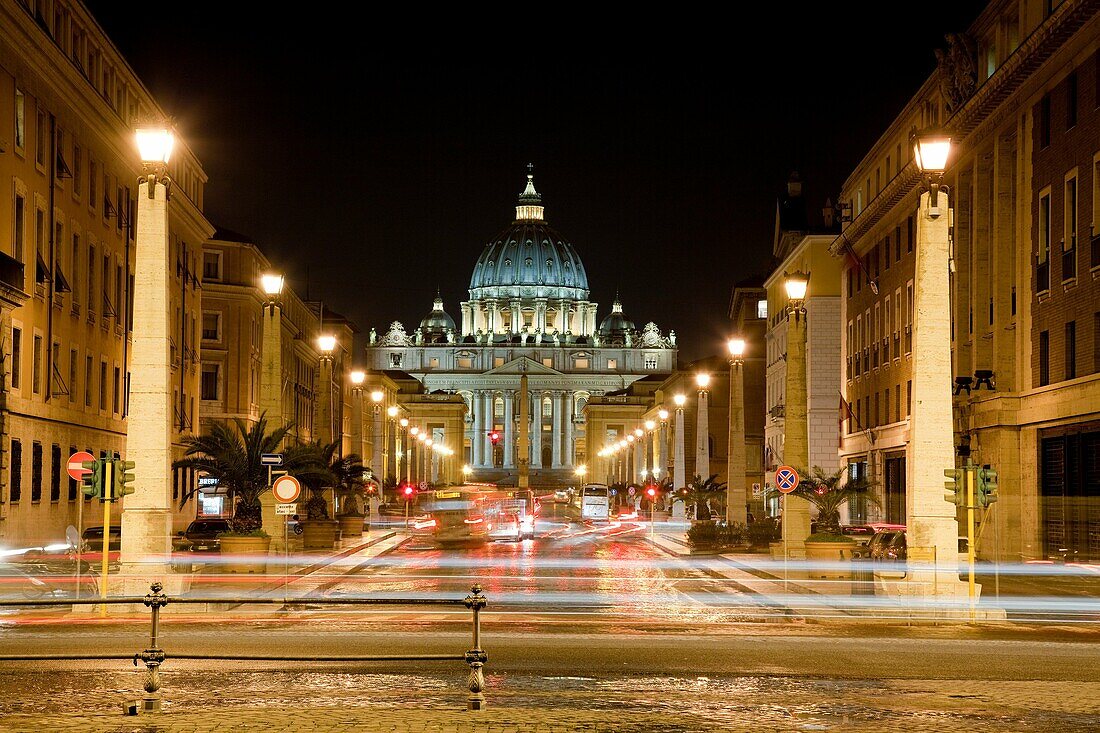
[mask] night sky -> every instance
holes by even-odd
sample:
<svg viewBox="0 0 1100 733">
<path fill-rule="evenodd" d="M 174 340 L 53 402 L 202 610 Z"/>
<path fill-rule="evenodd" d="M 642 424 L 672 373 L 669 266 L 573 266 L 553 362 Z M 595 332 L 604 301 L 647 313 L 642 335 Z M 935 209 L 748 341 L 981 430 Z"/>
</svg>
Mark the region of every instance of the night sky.
<svg viewBox="0 0 1100 733">
<path fill-rule="evenodd" d="M 769 269 L 776 199 L 792 169 L 801 173 L 810 210 L 819 210 L 932 70 L 944 33 L 966 29 L 984 3 L 970 1 L 907 8 L 904 19 L 890 3 L 762 3 L 744 26 L 697 13 L 689 18 L 645 14 L 641 5 L 615 5 L 617 16 L 559 5 L 480 11 L 486 17 L 431 15 L 427 5 L 404 19 L 390 6 L 331 3 L 315 3 L 325 14 L 233 16 L 234 3 L 125 3 L 109 0 L 87 4 L 202 161 L 209 178 L 204 211 L 213 223 L 248 235 L 285 272 L 295 290 L 351 317 L 363 333 L 401 319 L 410 332 L 430 309 L 437 286 L 457 323 L 474 263 L 488 239 L 510 224 L 529 161 L 533 163 L 548 222 L 576 246 L 603 319 L 618 289 L 627 315 L 640 327 L 649 320 L 678 333 L 681 361 L 696 359 L 721 350 L 731 327 L 726 315 L 733 282 Z"/>
</svg>

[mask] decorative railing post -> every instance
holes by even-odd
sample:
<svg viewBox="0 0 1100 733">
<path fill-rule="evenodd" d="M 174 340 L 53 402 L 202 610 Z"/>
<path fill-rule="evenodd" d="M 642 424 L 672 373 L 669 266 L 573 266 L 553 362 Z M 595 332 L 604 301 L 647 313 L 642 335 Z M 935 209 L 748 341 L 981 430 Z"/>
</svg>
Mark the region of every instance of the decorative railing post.
<svg viewBox="0 0 1100 733">
<path fill-rule="evenodd" d="M 145 693 L 140 703 L 140 713 L 160 712 L 162 700 L 160 692 L 159 668 L 165 659 L 165 654 L 158 644 L 160 609 L 168 604 L 168 596 L 162 592 L 163 587 L 160 582 L 153 582 L 150 587 L 151 592 L 144 597 L 144 605 L 151 609 L 151 626 L 150 647 L 134 657 L 135 667 L 139 659 L 145 663 L 147 668 L 146 678 L 143 685 Z"/>
<path fill-rule="evenodd" d="M 485 697 L 483 693 L 485 686 L 484 672 L 483 668 L 487 660 L 487 654 L 481 649 L 480 638 L 480 612 L 487 604 L 487 599 L 482 593 L 482 587 L 476 584 L 471 588 L 471 594 L 464 599 L 464 605 L 472 611 L 472 648 L 465 653 L 465 660 L 470 668 L 468 680 L 469 695 L 468 700 L 468 710 L 482 710 L 485 706 Z"/>
</svg>

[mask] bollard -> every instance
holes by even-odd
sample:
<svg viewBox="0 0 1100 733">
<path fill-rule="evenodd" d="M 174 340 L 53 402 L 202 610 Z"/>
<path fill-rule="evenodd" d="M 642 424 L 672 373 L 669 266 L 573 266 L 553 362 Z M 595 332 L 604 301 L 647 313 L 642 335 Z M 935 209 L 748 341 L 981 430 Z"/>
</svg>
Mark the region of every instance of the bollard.
<svg viewBox="0 0 1100 733">
<path fill-rule="evenodd" d="M 471 670 L 468 679 L 469 696 L 468 701 L 468 710 L 483 710 L 486 703 L 484 693 L 485 683 L 483 667 L 487 660 L 487 654 L 481 649 L 480 638 L 480 612 L 487 604 L 487 600 L 482 593 L 482 587 L 476 584 L 471 588 L 471 594 L 464 599 L 464 605 L 472 611 L 472 648 L 465 653 L 464 657 Z"/>
<path fill-rule="evenodd" d="M 138 705 L 138 712 L 145 713 L 160 712 L 162 701 L 160 690 L 159 668 L 165 659 L 165 655 L 158 643 L 160 609 L 168 604 L 168 596 L 162 592 L 163 587 L 160 582 L 153 582 L 150 587 L 151 592 L 144 597 L 144 606 L 151 608 L 151 635 L 149 648 L 134 657 L 134 663 L 136 667 L 139 659 L 145 663 L 147 668 L 146 678 L 143 685 L 144 694 Z"/>
</svg>

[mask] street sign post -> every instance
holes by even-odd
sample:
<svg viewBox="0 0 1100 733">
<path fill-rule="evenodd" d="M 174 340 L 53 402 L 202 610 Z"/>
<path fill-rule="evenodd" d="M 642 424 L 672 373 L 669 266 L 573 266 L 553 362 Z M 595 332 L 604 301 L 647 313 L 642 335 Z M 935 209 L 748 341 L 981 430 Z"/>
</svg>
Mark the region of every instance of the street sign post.
<svg viewBox="0 0 1100 733">
<path fill-rule="evenodd" d="M 283 454 L 261 454 L 260 464 L 266 466 L 280 466 L 283 462 Z"/>
<path fill-rule="evenodd" d="M 275 506 L 275 515 L 292 515 L 296 513 L 296 503 L 280 503 Z"/>
<path fill-rule="evenodd" d="M 66 470 L 71 479 L 77 481 L 81 481 L 84 475 L 92 472 L 91 469 L 83 468 L 82 464 L 85 462 L 91 462 L 96 459 L 91 453 L 84 451 L 79 451 L 74 453 L 69 457 Z"/>
<path fill-rule="evenodd" d="M 284 504 L 289 504 L 295 502 L 299 497 L 301 490 L 300 482 L 295 477 L 287 475 L 276 479 L 272 484 L 272 493 L 277 502 Z"/>
</svg>

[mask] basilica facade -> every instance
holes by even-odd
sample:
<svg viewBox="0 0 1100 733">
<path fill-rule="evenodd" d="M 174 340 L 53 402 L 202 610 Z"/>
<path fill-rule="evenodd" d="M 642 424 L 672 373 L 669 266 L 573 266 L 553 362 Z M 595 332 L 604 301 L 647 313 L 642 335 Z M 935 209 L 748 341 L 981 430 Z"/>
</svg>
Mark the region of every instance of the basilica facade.
<svg viewBox="0 0 1100 733">
<path fill-rule="evenodd" d="M 591 299 L 587 274 L 576 248 L 546 222 L 543 202 L 529 173 L 511 224 L 486 244 L 473 268 L 467 299 L 460 304 L 461 326 L 447 313 L 443 300 L 437 296 L 430 312 L 410 334 L 402 323 L 394 321 L 383 334 L 371 329 L 365 362 L 372 374 L 389 375 L 385 382 L 414 384 L 418 395 L 399 390 L 392 399 L 411 423 L 451 448 L 463 460 L 471 479 L 507 482 L 516 475 L 520 409 L 518 389 L 522 373 L 528 376 L 531 481 L 537 485 L 567 480 L 587 461 L 584 408 L 591 396 L 613 396 L 638 380 L 663 378 L 676 368 L 676 332 L 663 333 L 653 321 L 637 329 L 616 297 L 607 315 L 600 321 L 597 303 Z M 461 396 L 465 406 L 463 435 L 447 435 L 445 428 L 415 414 L 425 395 Z M 498 442 L 489 440 L 494 431 Z"/>
</svg>

